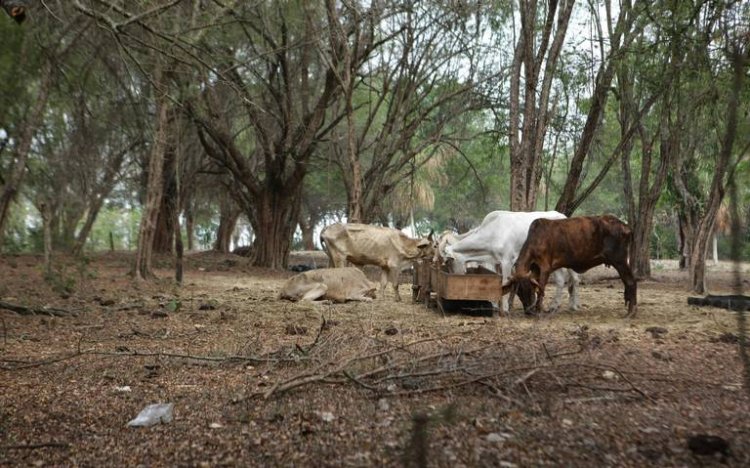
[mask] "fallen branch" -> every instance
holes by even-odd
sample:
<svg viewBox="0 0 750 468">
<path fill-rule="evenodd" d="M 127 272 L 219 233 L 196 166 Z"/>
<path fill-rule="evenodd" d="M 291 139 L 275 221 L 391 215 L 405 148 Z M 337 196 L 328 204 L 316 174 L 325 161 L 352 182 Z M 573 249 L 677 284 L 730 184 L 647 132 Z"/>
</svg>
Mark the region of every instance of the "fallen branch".
<svg viewBox="0 0 750 468">
<path fill-rule="evenodd" d="M 41 448 L 66 448 L 70 447 L 70 444 L 66 442 L 50 442 L 46 443 L 28 444 L 8 445 L 0 446 L 0 449 L 5 450 L 19 449 L 26 450 L 33 450 Z"/>
<path fill-rule="evenodd" d="M 652 402 L 655 402 L 654 398 L 653 398 L 640 389 L 634 385 L 632 381 L 625 376 L 624 373 L 617 368 L 613 366 L 600 366 L 584 364 L 580 364 L 581 367 L 585 367 L 600 370 L 609 370 L 614 372 L 625 382 L 629 385 L 631 390 L 639 394 L 644 398 Z"/>
<path fill-rule="evenodd" d="M 40 307 L 42 308 L 29 307 L 21 305 L 8 303 L 0 300 L 0 309 L 6 309 L 21 315 L 44 315 L 61 317 L 72 316 L 77 316 L 78 313 L 62 309 Z"/>
<path fill-rule="evenodd" d="M 0 362 L 14 364 L 10 366 L 4 366 L 0 367 L 0 371 L 13 371 L 39 367 L 86 356 L 125 357 L 157 357 L 183 359 L 200 361 L 217 362 L 241 362 L 262 363 L 295 362 L 305 359 L 301 357 L 293 359 L 271 358 L 255 356 L 242 356 L 236 355 L 221 357 L 193 355 L 187 354 L 163 352 L 145 352 L 139 351 L 111 352 L 91 350 L 82 350 L 73 353 L 45 360 L 29 362 L 25 361 L 9 360 L 0 359 Z"/>
</svg>

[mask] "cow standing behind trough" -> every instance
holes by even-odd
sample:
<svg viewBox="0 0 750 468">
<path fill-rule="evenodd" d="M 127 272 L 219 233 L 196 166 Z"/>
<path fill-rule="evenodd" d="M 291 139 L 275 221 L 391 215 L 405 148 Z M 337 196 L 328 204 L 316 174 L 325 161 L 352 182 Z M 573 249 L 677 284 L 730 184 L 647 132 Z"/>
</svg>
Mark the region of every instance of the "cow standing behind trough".
<svg viewBox="0 0 750 468">
<path fill-rule="evenodd" d="M 527 313 L 542 310 L 545 286 L 551 273 L 560 268 L 569 268 L 579 273 L 602 264 L 614 266 L 625 286 L 624 295 L 625 302 L 628 306 L 627 316 L 635 316 L 637 312 L 637 285 L 628 262 L 628 254 L 632 237 L 632 230 L 616 217 L 610 215 L 598 216 L 578 217 L 558 220 L 538 219 L 531 224 L 527 239 L 522 248 L 517 261 L 514 275 L 509 285 L 503 286 L 503 294 L 515 289 Z"/>
<path fill-rule="evenodd" d="M 329 258 L 331 267 L 345 267 L 348 262 L 358 266 L 375 265 L 382 269 L 380 284 L 380 293 L 383 297 L 388 279 L 393 285 L 396 301 L 402 300 L 398 290 L 400 272 L 414 261 L 423 258 L 430 258 L 433 254 L 431 235 L 427 238 L 413 239 L 396 229 L 357 223 L 342 224 L 338 223 L 325 227 L 320 235 L 320 241 Z"/>
</svg>

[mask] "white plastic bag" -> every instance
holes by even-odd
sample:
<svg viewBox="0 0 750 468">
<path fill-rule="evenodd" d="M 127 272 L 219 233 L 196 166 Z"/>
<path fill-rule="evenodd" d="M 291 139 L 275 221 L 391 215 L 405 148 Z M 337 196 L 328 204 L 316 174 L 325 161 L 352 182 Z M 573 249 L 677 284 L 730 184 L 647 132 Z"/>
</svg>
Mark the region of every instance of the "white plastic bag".
<svg viewBox="0 0 750 468">
<path fill-rule="evenodd" d="M 147 427 L 162 423 L 170 423 L 173 419 L 173 409 L 174 405 L 171 403 L 161 403 L 157 404 L 151 404 L 146 407 L 132 420 L 126 426 L 133 427 Z"/>
</svg>

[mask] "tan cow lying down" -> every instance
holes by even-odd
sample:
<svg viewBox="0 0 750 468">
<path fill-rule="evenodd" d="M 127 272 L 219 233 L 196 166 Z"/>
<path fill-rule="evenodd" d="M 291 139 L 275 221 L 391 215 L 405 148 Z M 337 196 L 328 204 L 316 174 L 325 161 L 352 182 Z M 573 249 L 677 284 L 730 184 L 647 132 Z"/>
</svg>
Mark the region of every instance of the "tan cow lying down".
<svg viewBox="0 0 750 468">
<path fill-rule="evenodd" d="M 348 224 L 335 224 L 325 227 L 319 236 L 330 261 L 330 266 L 339 268 L 345 266 L 349 262 L 355 265 L 376 265 L 382 269 L 380 285 L 380 293 L 384 296 L 386 283 L 390 280 L 393 286 L 396 300 L 401 301 L 398 289 L 399 277 L 402 270 L 409 267 L 414 260 L 432 257 L 433 253 L 431 234 L 428 238 L 412 239 L 397 229 L 363 224 L 352 223 Z"/>
<path fill-rule="evenodd" d="M 294 301 L 303 300 L 313 301 L 319 299 L 326 299 L 335 302 L 358 301 L 372 301 L 375 297 L 376 283 L 370 282 L 361 270 L 355 267 L 348 267 L 344 268 L 334 268 L 316 269 L 298 274 L 290 278 L 283 286 L 279 295 L 279 299 L 286 299 Z"/>
</svg>

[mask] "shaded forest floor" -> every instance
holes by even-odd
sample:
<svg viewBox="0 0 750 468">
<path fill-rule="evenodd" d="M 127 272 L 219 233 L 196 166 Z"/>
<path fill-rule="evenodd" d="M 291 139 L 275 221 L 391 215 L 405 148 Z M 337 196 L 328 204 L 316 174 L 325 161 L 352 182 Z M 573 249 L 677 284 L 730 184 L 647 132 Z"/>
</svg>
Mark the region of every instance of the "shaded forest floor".
<svg viewBox="0 0 750 468">
<path fill-rule="evenodd" d="M 0 465 L 157 465 L 328 466 L 417 465 L 424 459 L 431 466 L 578 466 L 711 465 L 750 466 L 750 401 L 743 386 L 736 314 L 722 309 L 687 306 L 686 274 L 676 271 L 674 262 L 655 262 L 654 279 L 639 283 L 639 317 L 623 320 L 622 286 L 613 270 L 596 269 L 584 275 L 580 309 L 530 319 L 518 311 L 501 319 L 463 314 L 442 315 L 419 304 L 393 302 L 392 292 L 372 303 L 320 304 L 281 302 L 275 296 L 288 273 L 251 268 L 242 257 L 209 253 L 188 255 L 185 286 L 177 288 L 170 279 L 169 258 L 158 261 L 160 281 L 137 285 L 126 275 L 132 256 L 124 252 L 94 255 L 89 263 L 60 259 L 51 280 L 44 282 L 40 256 L 0 256 L 0 301 L 32 307 L 52 307 L 76 314 L 69 316 L 22 315 L 0 308 Z M 173 402 L 175 418 L 171 423 L 145 428 L 125 427 L 144 406 L 159 402 Z M 731 443 L 730 457 L 695 455 L 688 447 L 687 439 L 698 434 L 718 435 Z M 712 293 L 730 293 L 730 267 L 724 263 L 709 270 Z M 400 286 L 403 298 L 411 297 L 409 284 Z"/>
</svg>

